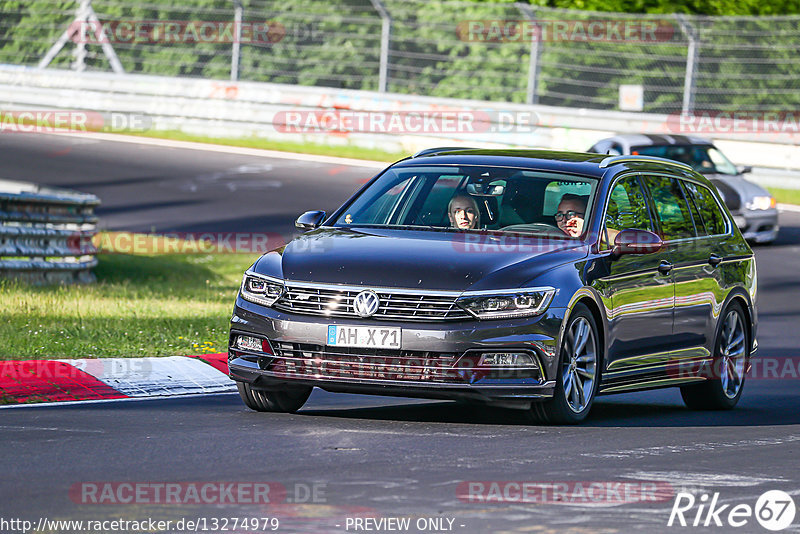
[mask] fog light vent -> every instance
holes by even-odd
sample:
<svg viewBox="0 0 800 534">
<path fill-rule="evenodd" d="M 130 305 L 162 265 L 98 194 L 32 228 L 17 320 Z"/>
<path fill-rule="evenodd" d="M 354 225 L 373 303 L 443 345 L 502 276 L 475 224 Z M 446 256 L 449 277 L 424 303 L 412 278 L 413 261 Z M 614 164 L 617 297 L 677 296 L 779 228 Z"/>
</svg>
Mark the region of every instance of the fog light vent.
<svg viewBox="0 0 800 534">
<path fill-rule="evenodd" d="M 538 368 L 536 361 L 530 354 L 522 352 L 492 352 L 482 354 L 479 366 L 491 366 L 514 367 L 529 367 Z"/>
<path fill-rule="evenodd" d="M 269 354 L 273 354 L 268 340 L 244 335 L 238 335 L 236 342 L 237 347 L 243 350 L 258 352 L 264 352 Z"/>
</svg>

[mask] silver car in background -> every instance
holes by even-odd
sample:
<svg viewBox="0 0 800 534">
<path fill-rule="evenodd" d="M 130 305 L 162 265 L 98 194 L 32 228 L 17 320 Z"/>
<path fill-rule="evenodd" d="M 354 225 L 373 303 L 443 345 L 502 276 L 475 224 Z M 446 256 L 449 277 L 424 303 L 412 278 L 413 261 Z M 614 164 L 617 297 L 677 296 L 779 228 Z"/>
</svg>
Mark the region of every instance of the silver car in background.
<svg viewBox="0 0 800 534">
<path fill-rule="evenodd" d="M 756 243 L 772 243 L 777 237 L 779 229 L 776 202 L 769 192 L 759 185 L 745 179 L 742 174 L 751 172 L 752 167 L 736 167 L 710 140 L 694 136 L 629 134 L 615 136 L 601 140 L 590 148 L 589 152 L 612 155 L 637 155 L 654 156 L 679 161 L 691 165 L 696 172 L 702 174 L 712 182 L 721 194 L 737 225 L 746 239 Z"/>
</svg>

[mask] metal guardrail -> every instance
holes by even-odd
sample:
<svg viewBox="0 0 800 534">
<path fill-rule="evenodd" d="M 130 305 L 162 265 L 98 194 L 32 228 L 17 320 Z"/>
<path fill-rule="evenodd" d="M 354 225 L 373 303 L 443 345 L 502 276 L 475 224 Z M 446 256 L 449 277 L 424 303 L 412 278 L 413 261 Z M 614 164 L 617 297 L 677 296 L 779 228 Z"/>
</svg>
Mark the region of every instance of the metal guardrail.
<svg viewBox="0 0 800 534">
<path fill-rule="evenodd" d="M 96 196 L 62 189 L 43 187 L 32 183 L 0 180 L 0 277 L 18 279 L 37 284 L 68 283 L 88 283 L 96 280 L 91 270 L 97 263 L 97 249 L 91 240 L 96 232 L 97 218 L 94 213 L 95 208 L 100 202 Z"/>
<path fill-rule="evenodd" d="M 339 146 L 344 145 L 413 153 L 431 146 L 531 147 L 583 151 L 602 138 L 619 133 L 647 133 L 669 135 L 676 133 L 668 115 L 491 102 L 422 96 L 253 82 L 221 82 L 216 80 L 134 74 L 119 75 L 99 72 L 81 72 L 0 65 L 0 113 L 10 110 L 88 110 L 106 114 L 133 114 L 144 130 L 175 130 L 212 137 L 255 137 L 279 141 L 309 142 Z M 279 130 L 281 113 L 298 110 L 309 112 L 336 111 L 402 113 L 448 111 L 469 111 L 495 118 L 503 114 L 512 117 L 527 117 L 533 121 L 534 128 L 518 127 L 508 123 L 472 133 L 421 133 L 340 132 L 335 135 L 320 133 L 286 133 Z M 711 139 L 738 164 L 788 171 L 800 170 L 800 134 L 788 131 L 700 134 Z M 786 178 L 798 188 L 796 172 Z M 123 119 L 122 125 L 136 125 Z"/>
</svg>

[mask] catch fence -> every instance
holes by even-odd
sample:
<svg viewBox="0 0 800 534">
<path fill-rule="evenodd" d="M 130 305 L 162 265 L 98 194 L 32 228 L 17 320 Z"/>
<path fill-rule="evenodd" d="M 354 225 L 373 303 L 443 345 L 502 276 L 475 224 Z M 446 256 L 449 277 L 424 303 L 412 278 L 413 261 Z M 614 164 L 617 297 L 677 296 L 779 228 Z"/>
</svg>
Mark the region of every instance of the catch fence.
<svg viewBox="0 0 800 534">
<path fill-rule="evenodd" d="M 785 111 L 796 109 L 800 101 L 800 16 L 760 17 L 712 17 L 603 13 L 543 8 L 524 3 L 404 0 L 185 0 L 181 2 L 105 0 L 19 2 L 0 0 L 0 63 L 21 65 L 230 80 L 241 80 L 564 107 L 671 113 L 683 111 Z"/>
</svg>

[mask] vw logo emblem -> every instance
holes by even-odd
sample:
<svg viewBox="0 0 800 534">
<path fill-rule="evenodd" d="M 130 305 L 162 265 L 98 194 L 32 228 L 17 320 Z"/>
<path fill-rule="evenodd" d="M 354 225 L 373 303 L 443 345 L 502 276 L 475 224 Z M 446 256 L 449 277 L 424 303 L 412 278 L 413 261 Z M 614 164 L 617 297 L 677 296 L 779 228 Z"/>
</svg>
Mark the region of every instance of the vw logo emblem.
<svg viewBox="0 0 800 534">
<path fill-rule="evenodd" d="M 369 317 L 375 314 L 379 308 L 380 302 L 378 295 L 374 292 L 370 290 L 366 290 L 357 294 L 353 302 L 354 310 L 360 317 L 365 318 Z"/>
</svg>

